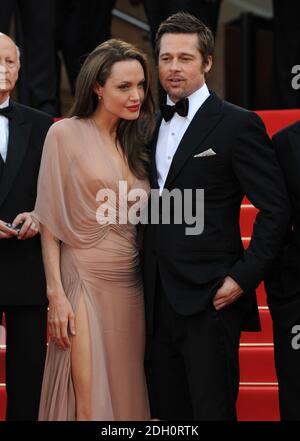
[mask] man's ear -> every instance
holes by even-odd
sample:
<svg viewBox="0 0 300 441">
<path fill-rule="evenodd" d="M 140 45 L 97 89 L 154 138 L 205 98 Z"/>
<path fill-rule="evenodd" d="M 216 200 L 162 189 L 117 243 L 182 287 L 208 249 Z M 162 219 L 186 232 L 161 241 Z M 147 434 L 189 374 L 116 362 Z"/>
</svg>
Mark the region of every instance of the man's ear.
<svg viewBox="0 0 300 441">
<path fill-rule="evenodd" d="M 203 68 L 204 68 L 204 72 L 207 73 L 211 70 L 212 64 L 213 63 L 212 56 L 208 56 L 208 59 L 206 63 L 204 63 Z"/>
</svg>

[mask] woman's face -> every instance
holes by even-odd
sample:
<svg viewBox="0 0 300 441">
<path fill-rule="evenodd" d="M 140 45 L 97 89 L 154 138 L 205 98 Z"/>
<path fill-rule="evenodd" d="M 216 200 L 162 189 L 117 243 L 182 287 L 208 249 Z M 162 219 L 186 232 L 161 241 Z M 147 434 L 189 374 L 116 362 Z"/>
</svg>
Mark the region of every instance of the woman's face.
<svg viewBox="0 0 300 441">
<path fill-rule="evenodd" d="M 144 90 L 145 82 L 145 77 L 143 68 L 140 62 L 136 60 L 127 60 L 114 63 L 111 74 L 106 81 L 104 86 L 97 86 L 95 92 L 102 98 L 99 102 L 100 106 L 102 112 L 107 112 L 118 119 L 133 120 L 138 118 L 145 94 Z"/>
</svg>

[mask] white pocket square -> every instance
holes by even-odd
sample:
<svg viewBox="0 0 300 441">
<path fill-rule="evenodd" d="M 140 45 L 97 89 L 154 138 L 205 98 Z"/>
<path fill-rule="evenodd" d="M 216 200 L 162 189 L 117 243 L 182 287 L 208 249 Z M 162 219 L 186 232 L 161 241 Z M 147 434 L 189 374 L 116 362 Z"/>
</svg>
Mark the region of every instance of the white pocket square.
<svg viewBox="0 0 300 441">
<path fill-rule="evenodd" d="M 208 149 L 198 154 L 194 155 L 194 158 L 196 158 L 216 155 L 216 152 L 211 148 Z"/>
</svg>

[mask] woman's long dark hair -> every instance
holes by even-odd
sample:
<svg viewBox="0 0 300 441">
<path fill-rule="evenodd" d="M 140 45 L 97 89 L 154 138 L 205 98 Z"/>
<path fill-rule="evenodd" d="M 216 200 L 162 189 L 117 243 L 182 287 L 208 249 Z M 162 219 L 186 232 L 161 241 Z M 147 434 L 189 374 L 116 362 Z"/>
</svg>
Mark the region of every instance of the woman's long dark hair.
<svg viewBox="0 0 300 441">
<path fill-rule="evenodd" d="M 88 118 L 94 113 L 98 105 L 98 97 L 93 90 L 98 82 L 102 87 L 110 75 L 114 64 L 120 61 L 135 60 L 139 61 L 143 68 L 145 79 L 144 88 L 145 96 L 141 108 L 139 118 L 135 120 L 130 120 L 120 119 L 117 128 L 116 139 L 120 144 L 128 163 L 131 172 L 138 178 L 145 178 L 147 175 L 149 160 L 149 155 L 146 147 L 152 136 L 154 128 L 154 104 L 153 97 L 150 85 L 150 74 L 147 60 L 143 52 L 132 45 L 120 40 L 112 39 L 103 43 L 94 49 L 87 57 L 81 69 L 76 82 L 75 100 L 68 117 L 76 116 L 83 118 Z"/>
</svg>

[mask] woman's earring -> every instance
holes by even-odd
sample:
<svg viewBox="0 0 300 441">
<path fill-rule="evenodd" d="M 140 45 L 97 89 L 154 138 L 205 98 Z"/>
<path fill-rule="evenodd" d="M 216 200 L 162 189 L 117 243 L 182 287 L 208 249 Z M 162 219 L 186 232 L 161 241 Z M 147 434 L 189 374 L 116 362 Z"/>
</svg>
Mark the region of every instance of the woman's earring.
<svg viewBox="0 0 300 441">
<path fill-rule="evenodd" d="M 102 96 L 98 95 L 98 99 L 101 100 L 102 98 Z"/>
</svg>

